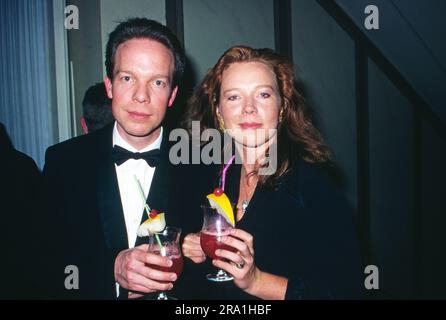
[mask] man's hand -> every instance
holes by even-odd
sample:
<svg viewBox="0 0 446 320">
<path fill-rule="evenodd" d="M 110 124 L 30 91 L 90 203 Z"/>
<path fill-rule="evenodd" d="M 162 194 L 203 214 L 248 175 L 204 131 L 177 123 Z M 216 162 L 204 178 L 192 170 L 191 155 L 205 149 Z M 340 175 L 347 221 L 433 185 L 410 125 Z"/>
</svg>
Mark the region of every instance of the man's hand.
<svg viewBox="0 0 446 320">
<path fill-rule="evenodd" d="M 118 255 L 115 260 L 114 271 L 115 280 L 119 283 L 120 286 L 134 292 L 145 293 L 151 293 L 157 291 L 165 291 L 173 288 L 172 282 L 176 280 L 176 274 L 171 272 L 164 272 L 149 266 L 154 265 L 162 267 L 169 267 L 172 265 L 172 261 L 168 258 L 153 254 L 148 252 L 148 245 L 145 244 L 134 248 L 122 251 Z M 129 295 L 129 298 L 133 297 L 137 297 L 137 295 Z"/>
</svg>

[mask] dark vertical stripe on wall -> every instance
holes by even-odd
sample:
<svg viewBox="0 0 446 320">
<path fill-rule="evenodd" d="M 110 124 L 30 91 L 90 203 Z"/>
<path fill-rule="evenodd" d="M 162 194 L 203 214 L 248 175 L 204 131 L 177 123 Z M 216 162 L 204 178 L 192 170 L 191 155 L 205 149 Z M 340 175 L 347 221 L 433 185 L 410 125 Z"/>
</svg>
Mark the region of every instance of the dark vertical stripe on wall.
<svg viewBox="0 0 446 320">
<path fill-rule="evenodd" d="M 367 54 L 378 67 L 386 76 L 398 89 L 403 95 L 417 107 L 419 116 L 425 120 L 436 129 L 443 139 L 446 139 L 446 126 L 426 102 L 412 87 L 407 81 L 387 58 L 361 30 L 354 22 L 335 1 L 327 0 L 315 0 L 328 14 L 334 18 L 339 25 L 341 27 L 349 34 L 356 43 L 360 40 Z"/>
<path fill-rule="evenodd" d="M 166 3 L 166 24 L 168 28 L 172 30 L 177 37 L 180 42 L 184 48 L 184 34 L 183 11 L 183 0 L 166 0 L 165 5 Z"/>
<path fill-rule="evenodd" d="M 356 98 L 357 167 L 357 195 L 358 211 L 357 222 L 361 245 L 361 251 L 363 259 L 365 265 L 372 264 L 371 247 L 371 234 L 370 189 L 369 126 L 368 82 L 368 59 L 371 50 L 376 50 L 346 13 L 337 5 L 335 1 L 320 0 L 316 0 L 319 5 L 327 12 L 352 39 L 355 44 L 355 76 Z"/>
<path fill-rule="evenodd" d="M 415 217 L 415 237 L 414 241 L 415 249 L 419 251 L 414 255 L 414 271 L 418 278 L 416 282 L 415 292 L 417 297 L 421 297 L 421 283 L 422 241 L 423 187 L 423 157 L 422 150 L 423 128 L 422 121 L 426 121 L 426 125 L 431 126 L 442 139 L 446 140 L 446 126 L 426 102 L 414 89 L 386 57 L 360 29 L 346 13 L 334 1 L 316 0 L 321 7 L 325 9 L 352 38 L 356 45 L 356 76 L 357 90 L 358 150 L 358 205 L 360 212 L 360 225 L 363 242 L 368 244 L 365 253 L 365 262 L 371 262 L 370 239 L 370 210 L 369 187 L 368 128 L 367 83 L 367 55 L 386 76 L 413 105 L 413 157 L 414 197 L 413 201 Z"/>
<path fill-rule="evenodd" d="M 369 153 L 369 126 L 368 93 L 368 59 L 361 39 L 355 39 L 355 62 L 356 98 L 357 135 L 357 170 L 358 174 L 357 178 L 358 192 L 358 225 L 360 234 L 364 263 L 368 265 L 371 261 L 370 242 L 370 176 Z"/>
<path fill-rule="evenodd" d="M 414 245 L 416 251 L 414 255 L 414 270 L 416 278 L 415 281 L 415 297 L 423 298 L 422 295 L 422 287 L 421 283 L 422 279 L 421 268 L 421 261 L 423 261 L 422 248 L 422 234 L 423 230 L 422 203 L 423 199 L 422 180 L 422 121 L 421 108 L 415 104 L 413 114 L 413 162 L 414 192 L 413 196 L 414 215 L 415 219 L 414 224 L 414 231 L 415 237 Z"/>
<path fill-rule="evenodd" d="M 291 0 L 274 0 L 274 16 L 275 38 L 275 48 L 276 52 L 280 54 L 288 57 L 292 61 L 293 57 L 292 50 L 292 40 L 291 9 Z"/>
</svg>

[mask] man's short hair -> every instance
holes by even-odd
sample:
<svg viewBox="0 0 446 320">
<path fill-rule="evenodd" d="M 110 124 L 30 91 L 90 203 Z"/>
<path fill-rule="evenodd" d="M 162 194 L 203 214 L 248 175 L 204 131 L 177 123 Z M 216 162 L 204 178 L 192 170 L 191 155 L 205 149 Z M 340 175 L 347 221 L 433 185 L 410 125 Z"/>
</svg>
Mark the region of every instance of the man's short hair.
<svg viewBox="0 0 446 320">
<path fill-rule="evenodd" d="M 107 96 L 105 86 L 103 82 L 101 82 L 89 87 L 86 92 L 82 104 L 83 112 L 83 116 L 85 120 L 87 127 L 90 132 L 97 130 L 105 126 L 110 123 L 114 120 L 112 113 L 111 104 L 111 100 Z"/>
<path fill-rule="evenodd" d="M 185 57 L 183 49 L 175 35 L 165 26 L 156 21 L 143 18 L 131 18 L 117 25 L 114 31 L 110 33 L 106 48 L 106 59 L 105 61 L 106 71 L 108 78 L 113 79 L 113 73 L 116 51 L 120 44 L 132 39 L 148 39 L 156 41 L 167 47 L 171 52 L 174 58 L 175 67 L 172 82 L 172 87 L 175 87 L 180 82 L 184 72 L 185 64 Z"/>
</svg>

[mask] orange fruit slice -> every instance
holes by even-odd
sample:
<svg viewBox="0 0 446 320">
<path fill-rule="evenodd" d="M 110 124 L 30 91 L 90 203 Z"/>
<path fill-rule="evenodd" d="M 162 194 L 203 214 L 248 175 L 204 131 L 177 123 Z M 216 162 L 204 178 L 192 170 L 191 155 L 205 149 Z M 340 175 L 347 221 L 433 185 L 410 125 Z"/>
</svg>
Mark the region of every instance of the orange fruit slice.
<svg viewBox="0 0 446 320">
<path fill-rule="evenodd" d="M 165 229 L 166 223 L 164 213 L 160 213 L 155 216 L 156 217 L 150 218 L 149 218 L 142 223 L 139 227 L 137 232 L 138 236 L 143 237 L 149 236 L 150 234 L 154 234 L 154 233 L 163 231 Z"/>
<path fill-rule="evenodd" d="M 216 193 L 212 193 L 206 196 L 209 202 L 211 207 L 216 209 L 218 213 L 224 217 L 226 221 L 234 227 L 235 225 L 235 221 L 233 209 L 228 197 L 225 193 L 223 193 L 218 196 L 214 194 Z"/>
</svg>

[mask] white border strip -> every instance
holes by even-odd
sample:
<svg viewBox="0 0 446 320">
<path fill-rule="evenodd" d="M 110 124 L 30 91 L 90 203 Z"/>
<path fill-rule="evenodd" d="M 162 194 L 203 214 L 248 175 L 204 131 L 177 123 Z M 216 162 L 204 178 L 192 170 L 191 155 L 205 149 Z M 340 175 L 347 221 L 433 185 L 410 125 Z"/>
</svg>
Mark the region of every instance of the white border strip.
<svg viewBox="0 0 446 320">
<path fill-rule="evenodd" d="M 69 72 L 68 59 L 67 34 L 64 24 L 65 16 L 64 10 L 66 5 L 65 0 L 52 0 L 53 4 L 54 37 L 55 61 L 56 96 L 58 121 L 58 138 L 59 142 L 66 140 L 72 137 L 72 118 L 70 102 Z"/>
</svg>

